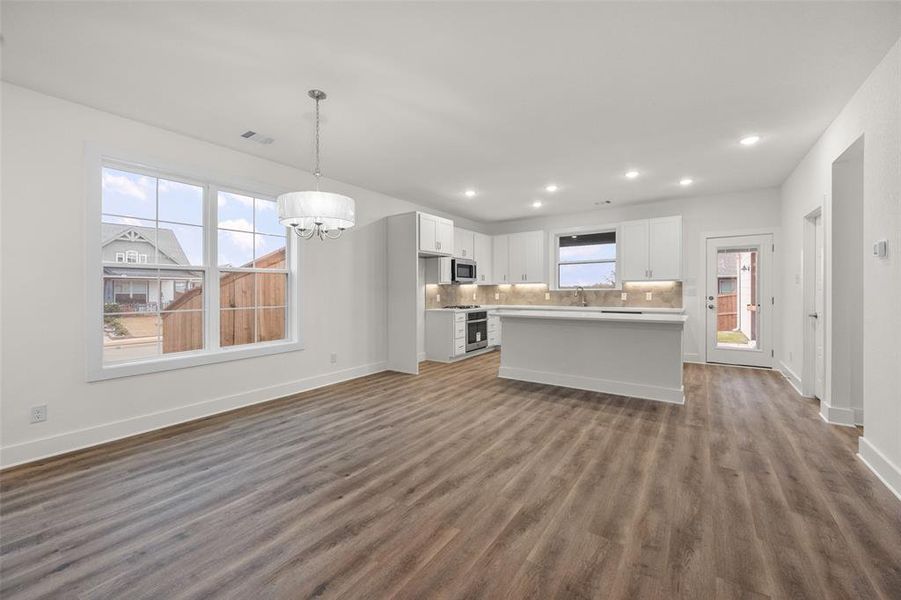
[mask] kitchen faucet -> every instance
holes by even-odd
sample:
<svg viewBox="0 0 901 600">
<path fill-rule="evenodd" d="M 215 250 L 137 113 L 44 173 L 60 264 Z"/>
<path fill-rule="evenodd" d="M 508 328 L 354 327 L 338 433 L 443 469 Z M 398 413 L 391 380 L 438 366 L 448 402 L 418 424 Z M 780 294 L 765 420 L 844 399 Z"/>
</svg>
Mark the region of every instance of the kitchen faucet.
<svg viewBox="0 0 901 600">
<path fill-rule="evenodd" d="M 581 299 L 581 307 L 587 307 L 587 301 L 585 297 L 585 289 L 581 286 L 577 286 L 574 295 L 578 295 Z"/>
</svg>

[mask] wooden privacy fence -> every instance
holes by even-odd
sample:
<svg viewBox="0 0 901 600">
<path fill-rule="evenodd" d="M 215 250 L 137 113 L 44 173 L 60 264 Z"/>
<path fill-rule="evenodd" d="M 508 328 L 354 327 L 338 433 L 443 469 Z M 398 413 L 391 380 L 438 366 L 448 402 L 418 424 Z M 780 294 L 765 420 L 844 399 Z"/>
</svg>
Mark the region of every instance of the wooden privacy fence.
<svg viewBox="0 0 901 600">
<path fill-rule="evenodd" d="M 228 346 L 284 339 L 286 322 L 286 292 L 287 276 L 283 273 L 237 272 L 225 272 L 220 279 L 220 346 Z M 195 288 L 185 293 L 168 305 L 167 312 L 162 313 L 163 353 L 181 352 L 203 348 L 203 301 L 201 288 Z M 256 268 L 284 268 L 284 248 L 256 261 Z"/>
<path fill-rule="evenodd" d="M 737 314 L 737 293 L 730 294 L 720 294 L 717 298 L 717 331 L 732 331 L 736 329 L 738 325 Z"/>
</svg>

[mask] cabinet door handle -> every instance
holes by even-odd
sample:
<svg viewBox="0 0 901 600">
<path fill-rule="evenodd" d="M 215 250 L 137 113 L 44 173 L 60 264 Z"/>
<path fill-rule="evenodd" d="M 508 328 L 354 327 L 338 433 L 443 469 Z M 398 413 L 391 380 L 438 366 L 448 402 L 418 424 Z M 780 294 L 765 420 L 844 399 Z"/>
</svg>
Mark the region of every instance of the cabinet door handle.
<svg viewBox="0 0 901 600">
<path fill-rule="evenodd" d="M 653 276 L 653 271 L 651 270 L 649 270 L 649 278 L 652 278 Z"/>
</svg>

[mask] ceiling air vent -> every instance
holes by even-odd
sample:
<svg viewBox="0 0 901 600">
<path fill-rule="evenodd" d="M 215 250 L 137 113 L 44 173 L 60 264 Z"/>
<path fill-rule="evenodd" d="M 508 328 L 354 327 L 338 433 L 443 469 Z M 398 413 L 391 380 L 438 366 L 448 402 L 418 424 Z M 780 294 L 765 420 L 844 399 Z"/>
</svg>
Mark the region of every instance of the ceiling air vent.
<svg viewBox="0 0 901 600">
<path fill-rule="evenodd" d="M 266 145 L 270 144 L 274 142 L 274 138 L 267 136 L 251 130 L 249 130 L 240 135 L 241 137 L 246 139 L 251 140 L 260 144 Z"/>
</svg>

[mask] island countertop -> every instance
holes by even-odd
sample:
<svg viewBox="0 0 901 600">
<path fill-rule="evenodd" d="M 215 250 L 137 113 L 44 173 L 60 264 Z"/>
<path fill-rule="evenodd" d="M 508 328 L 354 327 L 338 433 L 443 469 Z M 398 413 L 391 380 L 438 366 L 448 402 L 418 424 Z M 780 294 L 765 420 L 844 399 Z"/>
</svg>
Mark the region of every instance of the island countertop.
<svg viewBox="0 0 901 600">
<path fill-rule="evenodd" d="M 553 310 L 541 309 L 537 310 L 529 309 L 505 309 L 497 309 L 494 314 L 502 318 L 529 319 L 595 321 L 640 323 L 654 323 L 658 324 L 665 323 L 682 325 L 689 318 L 684 314 L 672 312 L 647 312 L 643 313 L 630 311 L 616 312 L 616 308 L 605 311 L 593 310 Z"/>
</svg>

